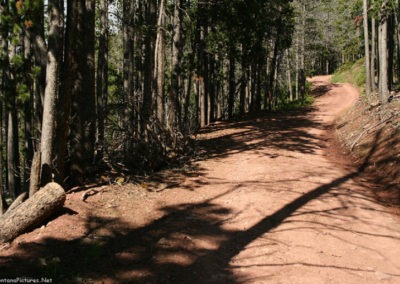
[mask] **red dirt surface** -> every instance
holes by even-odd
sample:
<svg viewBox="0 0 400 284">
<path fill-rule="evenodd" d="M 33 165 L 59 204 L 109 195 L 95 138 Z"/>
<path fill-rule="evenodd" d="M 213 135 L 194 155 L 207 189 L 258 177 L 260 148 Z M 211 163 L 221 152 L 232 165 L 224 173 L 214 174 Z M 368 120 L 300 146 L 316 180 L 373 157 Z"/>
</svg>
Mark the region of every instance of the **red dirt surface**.
<svg viewBox="0 0 400 284">
<path fill-rule="evenodd" d="M 325 76 L 312 78 L 315 94 L 319 95 L 314 106 L 305 110 L 273 113 L 229 123 L 216 123 L 201 131 L 197 137 L 200 149 L 198 159 L 189 166 L 160 173 L 157 179 L 167 186 L 161 186 L 154 181 L 144 183 L 106 186 L 99 188 L 100 192 L 87 198 L 86 203 L 81 200 L 82 192 L 69 194 L 66 204 L 67 211 L 43 227 L 21 236 L 11 243 L 0 246 L 0 278 L 21 276 L 54 278 L 55 282 L 102 283 L 358 283 L 400 283 L 400 219 L 390 209 L 376 202 L 369 192 L 374 185 L 365 181 L 363 162 L 356 168 L 333 142 L 333 121 L 340 113 L 354 104 L 358 97 L 357 91 L 348 84 L 329 84 L 330 78 Z"/>
</svg>

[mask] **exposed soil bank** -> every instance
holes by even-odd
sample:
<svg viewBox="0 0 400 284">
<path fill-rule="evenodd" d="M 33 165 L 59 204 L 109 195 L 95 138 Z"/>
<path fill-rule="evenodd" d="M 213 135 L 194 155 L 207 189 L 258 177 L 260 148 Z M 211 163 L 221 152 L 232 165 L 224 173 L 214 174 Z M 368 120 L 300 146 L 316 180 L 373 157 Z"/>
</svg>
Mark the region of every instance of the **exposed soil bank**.
<svg viewBox="0 0 400 284">
<path fill-rule="evenodd" d="M 373 189 L 372 194 L 383 204 L 394 207 L 397 212 L 400 212 L 400 110 L 400 100 L 396 99 L 384 106 L 379 105 L 376 103 L 367 103 L 365 99 L 359 99 L 355 106 L 344 113 L 337 121 L 337 133 L 341 142 L 351 153 L 358 163 L 365 163 L 365 171 L 369 173 L 371 179 L 377 184 Z"/>
</svg>

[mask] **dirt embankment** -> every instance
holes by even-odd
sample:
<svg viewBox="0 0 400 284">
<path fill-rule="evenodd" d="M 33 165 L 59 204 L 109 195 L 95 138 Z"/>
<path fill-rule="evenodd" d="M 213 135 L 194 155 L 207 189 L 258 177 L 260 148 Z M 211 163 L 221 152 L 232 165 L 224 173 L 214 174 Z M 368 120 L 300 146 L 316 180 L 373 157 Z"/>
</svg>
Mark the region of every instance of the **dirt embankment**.
<svg viewBox="0 0 400 284">
<path fill-rule="evenodd" d="M 400 100 L 396 99 L 384 106 L 374 103 L 368 103 L 362 95 L 355 105 L 340 116 L 337 121 L 337 133 L 341 142 L 359 164 L 364 164 L 365 171 L 368 172 L 373 180 L 377 185 L 372 192 L 379 201 L 386 205 L 394 206 L 399 213 L 400 205 Z"/>
</svg>

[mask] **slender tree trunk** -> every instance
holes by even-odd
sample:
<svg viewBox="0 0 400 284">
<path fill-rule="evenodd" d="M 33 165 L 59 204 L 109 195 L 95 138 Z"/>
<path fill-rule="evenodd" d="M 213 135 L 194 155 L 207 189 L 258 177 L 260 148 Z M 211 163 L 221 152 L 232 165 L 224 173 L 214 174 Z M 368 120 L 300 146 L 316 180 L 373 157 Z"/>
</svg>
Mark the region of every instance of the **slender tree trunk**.
<svg viewBox="0 0 400 284">
<path fill-rule="evenodd" d="M 274 48 L 272 60 L 270 67 L 269 76 L 269 82 L 270 102 L 270 108 L 268 109 L 272 110 L 274 106 L 273 103 L 275 100 L 277 96 L 277 94 L 275 94 L 275 86 L 274 88 L 276 78 L 277 70 L 278 53 L 279 49 L 280 39 L 280 34 L 281 30 L 280 27 L 280 23 L 278 23 L 278 27 L 277 32 Z M 304 66 L 304 59 L 302 56 L 302 62 L 302 66 Z"/>
<path fill-rule="evenodd" d="M 8 46 L 7 42 L 8 34 L 8 29 L 3 29 L 0 33 L 0 47 L 1 71 L 0 69 L 1 74 L 0 95 L 2 98 L 6 98 L 8 94 L 7 93 L 8 75 Z M 4 115 L 4 104 L 0 100 L 0 202 L 1 206 L 0 211 L 1 216 L 5 211 L 6 204 L 4 202 L 4 193 L 7 186 L 5 180 L 2 173 L 7 172 L 7 168 L 3 160 L 3 154 L 4 156 L 3 147 L 4 141 L 3 130 L 5 118 Z M 7 15 L 8 5 L 8 1 L 3 1 L 5 2 L 0 2 L 0 15 Z"/>
<path fill-rule="evenodd" d="M 301 33 L 301 37 L 300 58 L 300 64 L 299 81 L 300 79 L 299 86 L 299 91 L 301 98 L 305 98 L 305 86 L 306 82 L 305 73 L 305 40 L 306 20 L 306 5 L 302 3 L 302 16 Z"/>
<path fill-rule="evenodd" d="M 246 60 L 245 55 L 242 55 L 242 63 L 241 61 L 242 67 L 242 73 L 240 89 L 240 106 L 239 111 L 240 115 L 246 114 L 245 113 L 246 101 L 246 97 L 247 79 L 248 79 L 247 76 L 248 71 L 246 70 L 248 69 Z"/>
<path fill-rule="evenodd" d="M 374 17 L 372 17 L 371 22 L 371 27 L 372 31 L 371 32 L 371 50 L 370 67 L 371 87 L 371 91 L 374 92 L 375 92 L 376 86 L 376 81 L 375 76 L 376 72 L 375 71 L 376 67 L 375 61 L 376 63 L 376 21 Z"/>
<path fill-rule="evenodd" d="M 229 88 L 228 107 L 228 119 L 232 119 L 233 117 L 234 112 L 235 92 L 236 83 L 235 80 L 235 70 L 236 70 L 235 66 L 236 64 L 234 55 L 230 54 L 229 59 Z"/>
<path fill-rule="evenodd" d="M 107 113 L 108 81 L 108 0 L 99 0 L 99 11 L 100 15 L 99 28 L 100 31 L 98 40 L 99 48 L 98 52 L 97 75 L 96 93 L 97 103 L 97 156 L 96 160 L 99 161 L 103 159 L 104 153 L 106 151 L 105 134 L 105 125 Z"/>
<path fill-rule="evenodd" d="M 6 145 L 7 161 L 8 190 L 14 200 L 21 192 L 20 158 L 19 146 L 18 123 L 19 125 L 18 112 L 16 102 L 17 90 L 16 92 L 15 70 L 13 70 L 13 60 L 16 53 L 16 47 L 11 40 L 11 42 L 7 49 L 8 53 L 5 60 L 5 68 L 4 72 L 6 73 L 5 81 L 6 87 L 6 101 L 7 131 L 7 141 Z"/>
<path fill-rule="evenodd" d="M 3 104 L 4 103 L 0 102 L 0 216 L 4 213 L 6 209 L 6 205 L 4 201 L 4 196 L 5 190 L 3 174 L 4 170 L 3 151 L 4 136 L 3 135 Z M 1 84 L 0 86 L 3 87 Z M 1 50 L 0 53 L 1 55 Z"/>
<path fill-rule="evenodd" d="M 291 70 L 289 54 L 289 50 L 287 48 L 285 51 L 286 63 L 287 61 L 286 74 L 288 87 L 289 95 L 289 101 L 292 102 L 294 98 L 293 97 L 292 81 L 291 76 Z"/>
<path fill-rule="evenodd" d="M 21 194 L 20 170 L 19 153 L 18 123 L 17 111 L 15 97 L 15 92 L 11 92 L 9 93 L 7 114 L 8 118 L 7 149 L 7 162 L 8 184 L 8 189 L 11 194 L 12 198 L 14 199 Z M 15 90 L 15 83 L 11 81 L 12 90 Z M 13 79 L 10 80 L 13 81 Z"/>
<path fill-rule="evenodd" d="M 147 31 L 145 39 L 144 62 L 143 95 L 143 101 L 141 111 L 141 124 L 142 138 L 144 141 L 148 140 L 147 129 L 152 112 L 153 106 L 153 87 L 154 53 L 154 32 L 151 28 Z M 156 11 L 156 0 L 149 0 L 146 6 L 146 21 L 148 26 L 151 27 L 155 25 Z"/>
<path fill-rule="evenodd" d="M 369 38 L 368 17 L 368 0 L 363 0 L 363 18 L 364 38 L 364 46 L 365 54 L 366 74 L 366 95 L 370 97 L 371 91 L 371 76 L 370 59 Z"/>
<path fill-rule="evenodd" d="M 46 82 L 47 47 L 45 42 L 44 23 L 44 1 L 30 1 L 30 7 L 33 26 L 25 30 L 29 38 L 32 50 L 32 62 L 37 66 L 41 68 L 33 81 L 33 89 L 31 97 L 31 110 L 33 118 L 32 142 L 35 151 L 39 151 L 40 145 L 40 140 L 42 124 L 43 110 L 43 104 Z"/>
<path fill-rule="evenodd" d="M 52 180 L 52 174 L 58 170 L 54 168 L 53 160 L 55 159 L 55 144 L 57 112 L 56 105 L 57 96 L 59 91 L 60 73 L 62 58 L 63 20 L 63 0 L 51 0 L 49 3 L 49 15 L 50 21 L 49 26 L 48 47 L 47 58 L 46 81 L 42 126 L 41 145 L 41 182 L 42 186 L 48 183 Z"/>
<path fill-rule="evenodd" d="M 216 66 L 215 57 L 211 55 L 210 58 L 209 66 L 210 66 L 209 72 L 210 76 L 209 80 L 210 84 L 209 91 L 209 122 L 213 122 L 216 120 L 215 117 L 215 108 L 216 102 L 215 104 L 216 93 L 215 64 Z"/>
<path fill-rule="evenodd" d="M 123 38 L 123 86 L 125 103 L 124 116 L 125 134 L 124 141 L 125 148 L 124 150 L 127 156 L 132 150 L 132 144 L 134 133 L 134 127 L 132 119 L 134 110 L 133 102 L 134 92 L 134 85 L 133 87 L 134 79 L 133 77 L 134 61 L 134 4 L 131 0 L 124 0 L 122 4 L 123 6 L 123 24 L 122 28 Z"/>
<path fill-rule="evenodd" d="M 296 65 L 295 72 L 296 70 L 295 77 L 295 99 L 298 100 L 300 96 L 299 97 L 300 92 L 299 88 L 300 76 L 300 46 L 299 33 L 297 33 L 296 40 Z"/>
<path fill-rule="evenodd" d="M 180 122 L 180 105 L 179 101 L 180 87 L 181 74 L 182 44 L 182 8 L 183 0 L 175 0 L 174 4 L 173 31 L 172 57 L 171 70 L 172 70 L 171 77 L 171 89 L 169 93 L 168 100 L 168 125 L 170 129 L 176 129 L 178 119 Z"/>
<path fill-rule="evenodd" d="M 394 20 L 394 15 L 392 14 L 388 16 L 388 36 L 387 34 L 388 40 L 388 86 L 389 90 L 393 90 L 394 76 L 393 68 L 394 66 L 394 54 L 395 48 L 394 43 L 395 45 L 394 38 L 394 32 L 393 32 L 395 27 Z"/>
<path fill-rule="evenodd" d="M 157 116 L 162 126 L 166 125 L 165 116 L 165 94 L 164 90 L 165 74 L 165 47 L 164 40 L 165 18 L 165 0 L 161 0 L 159 4 L 159 8 L 157 26 L 157 34 L 155 46 L 155 52 L 154 56 L 155 60 L 154 77 L 156 81 L 156 90 Z"/>
<path fill-rule="evenodd" d="M 382 104 L 386 104 L 388 100 L 389 95 L 388 80 L 388 17 L 386 13 L 387 0 L 382 3 L 381 9 L 379 25 L 379 61 L 380 65 L 379 72 L 379 79 L 380 77 L 379 84 L 380 88 L 379 89 L 380 99 Z"/>
</svg>

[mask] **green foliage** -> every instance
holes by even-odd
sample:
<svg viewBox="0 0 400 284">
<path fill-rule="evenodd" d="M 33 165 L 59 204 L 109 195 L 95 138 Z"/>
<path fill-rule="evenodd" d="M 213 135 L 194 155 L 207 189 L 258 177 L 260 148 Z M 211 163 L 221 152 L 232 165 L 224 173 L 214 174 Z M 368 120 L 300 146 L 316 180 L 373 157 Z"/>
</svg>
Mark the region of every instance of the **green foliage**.
<svg viewBox="0 0 400 284">
<path fill-rule="evenodd" d="M 344 82 L 350 83 L 357 87 L 358 89 L 362 90 L 365 88 L 366 76 L 365 63 L 365 59 L 363 58 L 353 63 L 347 63 L 344 65 L 333 75 L 332 80 L 333 83 L 346 83 Z"/>
<path fill-rule="evenodd" d="M 26 85 L 21 83 L 22 84 L 17 84 L 17 101 L 23 103 L 29 100 L 30 96 L 29 90 L 28 89 Z"/>
<path fill-rule="evenodd" d="M 313 96 L 307 95 L 306 95 L 304 99 L 301 99 L 290 102 L 282 102 L 282 103 L 278 105 L 277 109 L 280 110 L 294 110 L 303 108 L 311 105 L 315 102 L 315 98 Z"/>
</svg>

